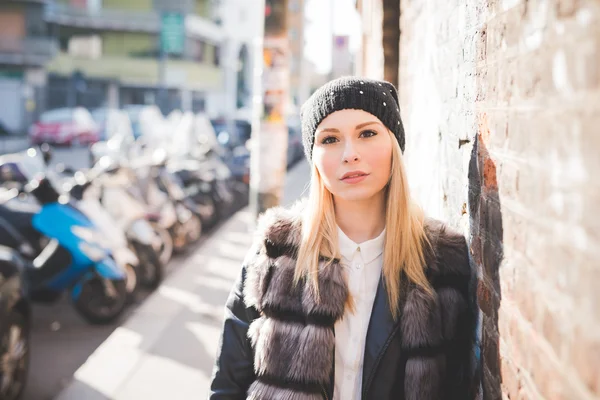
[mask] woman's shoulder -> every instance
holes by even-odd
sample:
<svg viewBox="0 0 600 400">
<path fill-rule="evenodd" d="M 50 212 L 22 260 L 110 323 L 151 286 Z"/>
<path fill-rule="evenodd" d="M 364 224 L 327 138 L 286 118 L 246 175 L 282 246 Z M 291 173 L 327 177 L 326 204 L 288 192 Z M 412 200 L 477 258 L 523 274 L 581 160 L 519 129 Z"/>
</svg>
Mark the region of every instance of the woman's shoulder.
<svg viewBox="0 0 600 400">
<path fill-rule="evenodd" d="M 262 299 L 266 292 L 272 271 L 272 267 L 276 265 L 289 271 L 293 271 L 294 258 L 301 239 L 301 204 L 297 203 L 290 207 L 272 207 L 259 217 L 254 235 L 253 243 L 243 263 L 244 274 L 246 278 L 243 290 L 246 304 L 260 310 Z M 275 262 L 273 261 L 283 255 L 290 257 L 286 262 Z"/>
<path fill-rule="evenodd" d="M 254 267 L 264 264 L 265 259 L 274 259 L 284 254 L 290 254 L 298 248 L 301 237 L 301 222 L 302 210 L 304 203 L 298 202 L 291 206 L 285 207 L 281 206 L 273 207 L 269 209 L 259 216 L 253 236 L 252 244 L 244 260 L 243 264 L 246 269 Z"/>
<path fill-rule="evenodd" d="M 298 247 L 300 243 L 301 237 L 302 212 L 305 202 L 299 201 L 288 207 L 279 206 L 271 208 L 266 211 L 259 217 L 254 235 L 253 247 L 259 250 L 263 248 L 271 258 L 276 258 L 280 255 Z"/>
<path fill-rule="evenodd" d="M 467 278 L 471 276 L 472 272 L 470 262 L 469 250 L 467 241 L 464 235 L 444 222 L 433 218 L 427 217 L 424 224 L 425 228 L 425 232 L 431 244 L 431 251 L 429 255 L 432 259 L 428 260 L 428 270 L 433 279 L 439 278 L 444 276 L 463 277 Z"/>
</svg>

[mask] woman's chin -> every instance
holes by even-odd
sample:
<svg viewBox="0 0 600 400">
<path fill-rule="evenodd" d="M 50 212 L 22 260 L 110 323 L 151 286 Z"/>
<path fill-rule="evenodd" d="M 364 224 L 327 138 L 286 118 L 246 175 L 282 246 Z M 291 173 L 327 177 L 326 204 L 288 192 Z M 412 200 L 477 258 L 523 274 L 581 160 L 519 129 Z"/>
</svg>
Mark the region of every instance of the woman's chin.
<svg viewBox="0 0 600 400">
<path fill-rule="evenodd" d="M 334 198 L 343 201 L 359 201 L 357 202 L 373 199 L 381 190 L 375 190 L 371 187 L 356 187 L 348 188 L 336 192 L 332 192 Z"/>
</svg>

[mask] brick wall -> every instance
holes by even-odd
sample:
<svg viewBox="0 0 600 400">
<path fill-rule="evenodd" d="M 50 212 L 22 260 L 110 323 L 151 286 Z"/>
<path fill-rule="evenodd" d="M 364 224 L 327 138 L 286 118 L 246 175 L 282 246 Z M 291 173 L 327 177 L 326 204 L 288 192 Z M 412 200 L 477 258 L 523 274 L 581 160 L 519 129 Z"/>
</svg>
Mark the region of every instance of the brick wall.
<svg viewBox="0 0 600 400">
<path fill-rule="evenodd" d="M 483 319 L 484 399 L 600 399 L 600 220 L 598 208 L 600 204 L 600 3 L 589 0 L 401 0 L 400 86 L 402 110 L 407 132 L 407 163 L 414 193 L 431 215 L 443 218 L 469 235 L 472 253 L 481 271 L 479 293 Z"/>
<path fill-rule="evenodd" d="M 383 37 L 382 27 L 383 21 L 383 4 L 382 0 L 357 0 L 357 9 L 361 16 L 362 38 L 360 51 L 356 52 L 355 65 L 356 75 L 365 76 L 377 79 L 383 79 L 384 75 L 384 58 L 383 45 L 382 41 Z"/>
</svg>

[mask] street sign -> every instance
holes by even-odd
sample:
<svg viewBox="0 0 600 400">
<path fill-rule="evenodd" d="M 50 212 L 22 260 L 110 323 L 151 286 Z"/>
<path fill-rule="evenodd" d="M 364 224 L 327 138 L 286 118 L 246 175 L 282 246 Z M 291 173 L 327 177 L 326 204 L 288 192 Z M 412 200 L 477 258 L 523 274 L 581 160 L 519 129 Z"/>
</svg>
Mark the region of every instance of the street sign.
<svg viewBox="0 0 600 400">
<path fill-rule="evenodd" d="M 172 12 L 165 12 L 161 14 L 161 32 L 160 36 L 161 46 L 161 50 L 166 54 L 172 54 L 179 55 L 183 54 L 185 47 L 185 18 L 182 13 Z"/>
</svg>

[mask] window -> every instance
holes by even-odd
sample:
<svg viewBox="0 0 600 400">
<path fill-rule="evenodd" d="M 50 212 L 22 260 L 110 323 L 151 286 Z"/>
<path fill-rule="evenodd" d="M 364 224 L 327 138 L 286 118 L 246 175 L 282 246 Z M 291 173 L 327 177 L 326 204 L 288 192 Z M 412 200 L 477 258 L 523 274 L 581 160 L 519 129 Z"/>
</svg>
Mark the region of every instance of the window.
<svg viewBox="0 0 600 400">
<path fill-rule="evenodd" d="M 215 66 L 219 66 L 220 64 L 220 48 L 219 46 L 215 46 L 214 48 L 213 55 L 213 62 Z"/>
<path fill-rule="evenodd" d="M 189 56 L 192 60 L 200 62 L 204 61 L 205 55 L 206 49 L 205 51 L 206 44 L 202 40 L 194 39 L 189 39 L 188 42 Z"/>
</svg>

